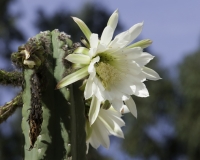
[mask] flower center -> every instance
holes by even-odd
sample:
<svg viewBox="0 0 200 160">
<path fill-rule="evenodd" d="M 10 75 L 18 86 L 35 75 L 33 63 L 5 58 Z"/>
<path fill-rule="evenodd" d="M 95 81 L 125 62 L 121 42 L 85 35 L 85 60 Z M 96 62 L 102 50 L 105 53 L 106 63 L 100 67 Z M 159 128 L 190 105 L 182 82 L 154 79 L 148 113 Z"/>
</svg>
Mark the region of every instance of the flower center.
<svg viewBox="0 0 200 160">
<path fill-rule="evenodd" d="M 111 62 L 115 61 L 116 58 L 110 55 L 109 53 L 103 52 L 104 53 L 100 53 L 98 56 L 100 57 L 100 61 L 106 63 L 113 63 Z"/>
<path fill-rule="evenodd" d="M 111 65 L 108 63 L 100 62 L 95 65 L 96 71 L 97 74 L 103 85 L 106 90 L 109 90 L 113 84 L 120 80 L 121 79 L 120 72 Z"/>
</svg>

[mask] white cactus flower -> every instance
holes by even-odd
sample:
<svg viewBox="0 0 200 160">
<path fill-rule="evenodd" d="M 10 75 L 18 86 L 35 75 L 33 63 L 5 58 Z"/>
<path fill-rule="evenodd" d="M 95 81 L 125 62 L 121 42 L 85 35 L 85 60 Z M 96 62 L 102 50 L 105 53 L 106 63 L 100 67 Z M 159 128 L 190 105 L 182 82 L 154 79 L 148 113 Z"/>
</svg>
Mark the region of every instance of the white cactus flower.
<svg viewBox="0 0 200 160">
<path fill-rule="evenodd" d="M 138 37 L 142 30 L 143 23 L 139 23 L 133 26 L 128 30 L 119 34 L 112 40 L 113 34 L 118 22 L 118 10 L 116 10 L 111 16 L 108 21 L 107 25 L 103 31 L 103 32 L 99 41 L 98 34 L 92 33 L 83 21 L 77 18 L 73 18 L 80 28 L 84 34 L 88 41 L 84 41 L 86 47 L 79 47 L 71 54 L 66 57 L 67 60 L 75 64 L 75 66 L 79 68 L 79 70 L 65 77 L 58 83 L 57 88 L 61 88 L 79 80 L 85 78 L 87 78 L 84 94 L 85 99 L 93 98 L 90 109 L 91 110 L 89 115 L 90 125 L 94 123 L 96 118 L 97 118 L 100 107 L 100 102 L 108 100 L 117 111 L 123 112 L 125 105 L 127 106 L 129 111 L 135 116 L 137 116 L 136 106 L 130 95 L 135 95 L 141 97 L 145 97 L 149 96 L 148 90 L 143 82 L 147 79 L 152 80 L 157 80 L 161 77 L 153 70 L 144 66 L 155 57 L 150 54 L 142 51 L 144 47 L 145 48 L 151 44 L 151 40 L 143 40 L 133 44 L 129 45 L 134 39 Z"/>
<path fill-rule="evenodd" d="M 90 126 L 89 123 L 89 121 L 86 122 L 86 133 L 87 137 L 86 141 L 87 147 L 87 153 L 89 148 L 89 143 L 90 145 L 97 149 L 100 145 L 104 146 L 105 148 L 109 148 L 110 144 L 109 135 L 113 135 L 122 138 L 124 138 L 124 135 L 122 130 L 121 129 L 122 126 L 125 126 L 125 124 L 123 120 L 121 118 L 121 113 L 116 111 L 112 106 L 110 108 L 106 110 L 102 108 L 100 110 L 95 122 Z"/>
</svg>

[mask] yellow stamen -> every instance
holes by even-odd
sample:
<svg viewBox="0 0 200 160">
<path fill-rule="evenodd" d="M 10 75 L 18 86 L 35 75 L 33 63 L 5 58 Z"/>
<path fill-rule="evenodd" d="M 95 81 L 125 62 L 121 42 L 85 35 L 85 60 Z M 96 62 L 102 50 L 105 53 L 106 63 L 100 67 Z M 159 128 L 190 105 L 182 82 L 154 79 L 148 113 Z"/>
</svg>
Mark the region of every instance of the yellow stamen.
<svg viewBox="0 0 200 160">
<path fill-rule="evenodd" d="M 108 63 L 100 62 L 96 64 L 95 69 L 96 67 L 96 72 L 103 85 L 105 88 L 105 89 L 109 90 L 113 84 L 121 80 L 121 76 L 120 72 L 111 65 Z"/>
</svg>

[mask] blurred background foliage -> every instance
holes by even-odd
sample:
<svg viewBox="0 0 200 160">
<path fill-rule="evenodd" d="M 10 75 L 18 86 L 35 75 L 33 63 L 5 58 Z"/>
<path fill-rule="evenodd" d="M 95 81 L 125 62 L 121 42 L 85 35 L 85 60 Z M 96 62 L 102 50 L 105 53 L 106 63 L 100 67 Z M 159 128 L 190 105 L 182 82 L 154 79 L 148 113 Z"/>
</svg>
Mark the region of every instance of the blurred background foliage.
<svg viewBox="0 0 200 160">
<path fill-rule="evenodd" d="M 15 1 L 16 0 L 1 0 L 0 3 L 0 41 L 1 59 L 4 58 L 6 58 L 3 60 L 9 59 L 12 52 L 12 45 L 16 43 L 17 42 L 24 42 L 24 36 L 23 31 L 16 27 L 16 22 L 21 15 L 21 13 L 14 15 L 9 12 L 9 5 Z M 9 65 L 10 67 L 10 63 L 6 63 L 4 68 L 8 68 Z"/>
<path fill-rule="evenodd" d="M 178 78 L 173 78 L 168 75 L 168 70 L 159 63 L 159 59 L 157 56 L 148 66 L 159 73 L 162 78 L 163 79 L 156 82 L 150 81 L 145 82 L 150 93 L 150 97 L 143 99 L 144 98 L 133 97 L 136 103 L 138 112 L 138 116 L 137 120 L 130 114 L 128 114 L 123 117 L 126 123 L 126 127 L 124 127 L 125 139 L 122 141 L 120 149 L 124 155 L 128 155 L 130 159 L 169 160 L 198 160 L 200 157 L 200 107 L 197 106 L 200 104 L 200 85 L 199 81 L 200 77 L 199 71 L 200 65 L 200 51 L 198 48 L 197 51 L 186 57 L 178 67 Z M 110 14 L 104 6 L 99 5 L 93 6 L 87 3 L 77 14 L 65 9 L 58 11 L 50 16 L 41 8 L 37 12 L 37 20 L 33 23 L 38 32 L 46 30 L 52 30 L 56 28 L 71 35 L 74 42 L 78 42 L 82 34 L 76 24 L 72 21 L 71 16 L 76 16 L 82 19 L 89 27 L 95 33 L 101 34 L 107 23 Z M 11 67 L 10 56 L 13 51 L 18 49 L 13 50 L 13 44 L 25 43 L 25 36 L 20 28 L 17 28 L 16 23 L 22 14 L 20 13 L 12 15 L 9 9 L 9 5 L 15 1 L 13 0 L 0 0 L 0 51 L 1 49 L 0 60 L 6 70 L 16 69 Z M 22 145 L 23 137 L 21 131 L 21 120 L 20 109 L 9 119 L 0 125 L 0 160 L 22 160 Z M 112 156 L 108 156 L 103 151 L 99 152 L 91 147 L 90 148 L 88 156 L 88 160 L 113 160 Z M 123 31 L 123 25 L 119 24 L 115 33 L 116 34 Z M 146 50 L 152 54 L 156 55 L 152 50 Z M 3 101 L 2 96 L 0 96 L 0 101 Z M 2 86 L 0 88 L 3 92 Z M 117 138 L 111 138 L 115 140 Z"/>
</svg>

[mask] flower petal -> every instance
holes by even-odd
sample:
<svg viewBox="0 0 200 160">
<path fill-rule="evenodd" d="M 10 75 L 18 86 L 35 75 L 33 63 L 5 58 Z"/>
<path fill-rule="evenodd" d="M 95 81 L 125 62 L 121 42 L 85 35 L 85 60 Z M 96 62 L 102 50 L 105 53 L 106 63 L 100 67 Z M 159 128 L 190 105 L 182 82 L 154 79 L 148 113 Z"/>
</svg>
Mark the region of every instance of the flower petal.
<svg viewBox="0 0 200 160">
<path fill-rule="evenodd" d="M 113 107 L 112 105 L 108 110 L 107 109 L 105 113 L 104 111 L 104 116 L 107 116 L 114 120 L 120 127 L 125 126 L 125 122 L 120 118 L 122 116 L 120 112 L 116 111 Z"/>
<path fill-rule="evenodd" d="M 93 96 L 92 99 L 91 106 L 90 104 L 89 116 L 88 114 L 89 118 L 90 125 L 92 125 L 95 121 L 99 113 L 101 101 L 100 102 L 96 96 Z"/>
<path fill-rule="evenodd" d="M 97 53 L 97 48 L 90 48 L 89 53 L 90 58 L 91 56 L 91 60 Z"/>
<path fill-rule="evenodd" d="M 126 46 L 126 44 L 130 43 L 123 37 L 126 37 L 128 35 L 128 31 L 124 31 L 126 32 L 123 32 L 119 34 L 116 36 L 115 37 L 113 41 L 111 41 L 111 43 L 109 45 L 110 48 L 124 48 L 122 47 Z"/>
<path fill-rule="evenodd" d="M 119 50 L 116 54 L 115 52 L 115 56 L 122 57 L 119 59 L 127 59 L 132 61 L 136 58 L 140 57 L 143 51 L 141 47 L 136 47 L 132 48 L 126 48 Z"/>
<path fill-rule="evenodd" d="M 114 29 L 110 26 L 106 26 L 104 30 L 103 31 L 102 36 L 101 34 L 101 39 L 100 43 L 103 45 L 107 46 L 110 42 L 112 38 L 114 31 Z"/>
<path fill-rule="evenodd" d="M 95 68 L 94 67 L 95 63 L 99 62 L 100 58 L 98 55 L 97 57 L 93 58 L 91 62 L 90 63 L 89 67 L 88 68 L 88 72 L 91 73 L 95 71 Z"/>
<path fill-rule="evenodd" d="M 74 63 L 73 65 L 72 63 L 72 68 L 75 69 L 79 69 L 85 67 L 85 65 L 83 64 L 78 64 Z"/>
<path fill-rule="evenodd" d="M 89 148 L 89 142 L 86 142 L 86 154 L 88 154 Z"/>
<path fill-rule="evenodd" d="M 155 57 L 150 54 L 146 52 L 142 52 L 142 54 L 137 58 L 135 58 L 135 62 L 141 66 L 143 66 L 147 64 L 148 63 L 150 63 L 148 62 L 154 58 Z"/>
<path fill-rule="evenodd" d="M 72 54 L 76 53 L 81 54 L 88 55 L 89 51 L 89 49 L 84 47 L 78 47 Z"/>
<path fill-rule="evenodd" d="M 100 53 L 101 53 L 105 51 L 106 49 L 107 51 L 107 46 L 103 45 L 100 43 L 98 45 L 97 51 L 95 52 Z"/>
<path fill-rule="evenodd" d="M 131 98 L 133 97 L 129 97 L 129 99 L 125 101 L 125 103 L 131 113 L 137 118 L 137 110 L 136 105 L 133 99 Z"/>
<path fill-rule="evenodd" d="M 106 128 L 102 123 L 101 121 L 97 121 L 94 127 L 93 133 L 94 131 L 98 139 L 101 143 L 101 146 L 102 144 L 105 148 L 109 148 L 110 142 L 108 134 L 106 130 Z"/>
<path fill-rule="evenodd" d="M 89 98 L 93 96 L 91 95 L 95 95 L 99 101 L 105 101 L 102 96 L 98 85 L 95 84 L 93 77 L 95 78 L 97 77 L 94 77 L 91 73 L 87 81 L 85 89 L 84 94 L 85 99 L 89 99 Z"/>
<path fill-rule="evenodd" d="M 88 131 L 92 130 L 92 131 L 89 137 L 87 134 L 88 139 L 87 139 L 86 143 L 90 143 L 93 147 L 97 149 L 100 145 L 104 146 L 104 147 L 108 148 L 110 144 L 109 135 L 113 135 L 122 138 L 124 138 L 124 135 L 120 127 L 124 126 L 125 124 L 125 122 L 121 119 L 121 115 L 122 116 L 120 112 L 118 112 L 111 106 L 110 108 L 106 110 L 101 108 L 99 112 L 98 116 L 95 122 L 90 126 L 87 124 L 87 120 L 86 123 L 87 127 L 91 127 L 86 129 L 86 134 L 90 133 Z"/>
<path fill-rule="evenodd" d="M 103 118 L 99 117 L 99 119 L 103 122 L 105 126 L 108 130 L 110 133 L 111 134 L 118 137 L 123 138 L 124 138 L 124 136 L 123 132 L 120 127 L 116 122 L 111 119 L 108 118 L 110 117 L 105 117 Z"/>
<path fill-rule="evenodd" d="M 88 40 L 89 41 L 90 41 L 90 37 L 92 33 L 91 32 L 90 30 L 84 22 L 80 19 L 76 17 L 72 17 L 74 21 L 78 24 L 79 28 L 81 29 L 85 36 Z"/>
<path fill-rule="evenodd" d="M 88 142 L 95 148 L 97 149 L 101 144 L 101 142 L 100 142 L 98 137 L 95 131 L 95 129 L 93 129 L 93 132 L 91 137 Z"/>
<path fill-rule="evenodd" d="M 152 44 L 152 41 L 149 39 L 144 39 L 146 40 L 142 40 L 135 43 L 131 45 L 127 46 L 127 48 L 129 48 L 140 47 L 144 49 L 145 48 L 146 48 Z"/>
<path fill-rule="evenodd" d="M 129 113 L 130 111 L 127 106 L 128 105 L 123 105 L 121 112 L 123 114 Z"/>
<path fill-rule="evenodd" d="M 130 37 L 128 37 L 129 43 L 131 43 L 134 39 L 138 37 L 142 30 L 143 24 L 144 23 L 140 23 L 136 24 L 133 26 L 128 30 L 130 35 Z"/>
<path fill-rule="evenodd" d="M 103 45 L 107 46 L 110 42 L 113 36 L 113 34 L 118 22 L 118 10 L 114 11 L 114 12 L 109 19 L 106 27 L 105 27 L 101 36 L 101 42 L 99 42 Z"/>
<path fill-rule="evenodd" d="M 111 134 L 118 137 L 123 138 L 124 138 L 124 136 L 123 132 L 118 124 L 111 118 L 109 117 L 111 116 L 104 116 L 104 114 L 100 114 L 103 116 L 101 117 L 100 115 L 99 118 L 105 126 L 110 133 Z M 102 108 L 100 112 L 104 110 Z M 105 109 L 104 113 L 107 111 Z"/>
<path fill-rule="evenodd" d="M 73 63 L 84 64 L 89 64 L 90 62 L 90 57 L 86 55 L 80 54 L 70 54 L 64 59 L 66 59 L 71 62 Z"/>
<path fill-rule="evenodd" d="M 123 101 L 119 99 L 115 99 L 111 101 L 112 105 L 116 111 L 120 112 L 123 106 Z"/>
<path fill-rule="evenodd" d="M 92 33 L 90 37 L 90 42 L 89 40 L 90 44 L 90 47 L 93 48 L 97 48 L 99 42 L 98 35 L 99 34 L 96 34 Z"/>
<path fill-rule="evenodd" d="M 56 89 L 59 89 L 64 87 L 77 81 L 87 76 L 88 75 L 88 71 L 86 70 L 88 70 L 88 66 L 85 67 L 65 77 L 57 84 Z"/>
<path fill-rule="evenodd" d="M 116 48 L 118 45 L 121 49 L 122 48 L 126 46 L 132 42 L 135 38 L 137 38 L 140 33 L 141 33 L 142 29 L 143 23 L 139 23 L 133 26 L 128 30 L 117 35 L 114 39 L 110 44 L 110 47 Z"/>
<path fill-rule="evenodd" d="M 84 92 L 84 96 L 86 100 L 90 98 L 90 96 L 91 98 L 94 92 L 93 89 L 93 81 L 91 77 L 92 76 L 90 76 L 87 81 L 86 86 Z"/>
<path fill-rule="evenodd" d="M 81 37 L 80 40 L 83 45 L 88 48 L 90 48 L 90 45 L 88 40 L 87 40 L 83 37 Z"/>
<path fill-rule="evenodd" d="M 119 18 L 118 13 L 118 9 L 114 11 L 114 12 L 110 17 L 108 21 L 107 26 L 109 26 L 113 28 L 113 30 L 115 30 L 118 22 L 118 16 Z"/>
<path fill-rule="evenodd" d="M 126 80 L 122 80 L 124 81 L 120 83 L 116 83 L 114 86 L 117 90 L 127 94 L 130 95 L 134 94 L 133 93 L 131 89 L 129 84 L 132 84 L 130 83 L 128 84 L 127 82 L 129 82 L 127 78 Z M 126 78 L 125 76 L 124 78 Z M 124 84 L 125 83 L 127 84 Z"/>
<path fill-rule="evenodd" d="M 113 64 L 114 67 L 121 72 L 124 73 L 130 74 L 135 76 L 139 74 L 141 72 L 141 68 L 136 62 L 132 61 L 130 61 L 132 62 L 119 60 L 114 63 L 116 64 Z"/>
<path fill-rule="evenodd" d="M 86 135 L 86 141 L 91 137 L 92 133 L 92 128 L 90 127 L 88 119 L 86 119 L 85 127 Z"/>
<path fill-rule="evenodd" d="M 133 89 L 134 95 L 135 95 L 139 97 L 148 97 L 149 95 L 149 93 L 144 83 L 140 82 L 136 82 L 138 83 L 135 83 L 135 85 L 131 86 L 132 91 Z"/>
<path fill-rule="evenodd" d="M 158 80 L 162 78 L 158 75 L 158 73 L 151 69 L 147 67 L 144 67 L 143 70 L 142 70 L 145 75 L 147 79 L 154 80 Z"/>
<path fill-rule="evenodd" d="M 93 87 L 94 95 L 101 101 L 105 101 L 103 97 L 102 96 L 99 86 L 98 86 L 94 83 L 93 82 Z"/>
</svg>

